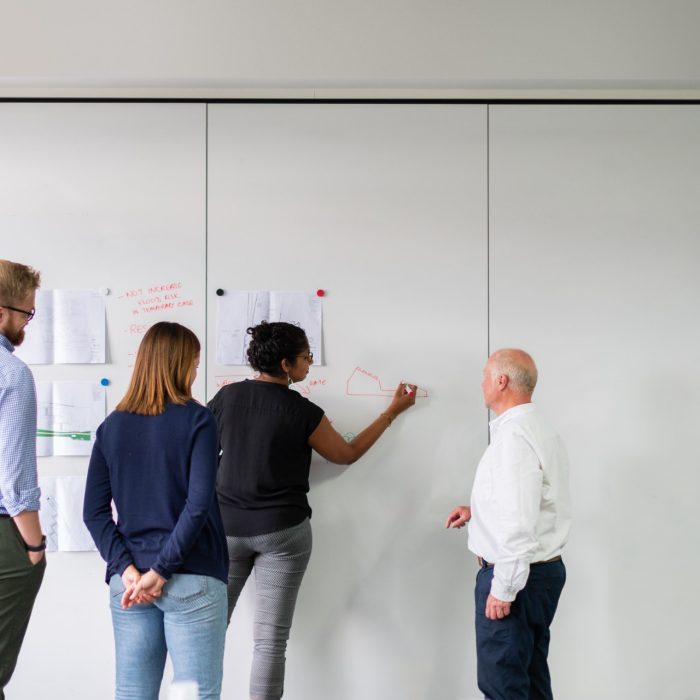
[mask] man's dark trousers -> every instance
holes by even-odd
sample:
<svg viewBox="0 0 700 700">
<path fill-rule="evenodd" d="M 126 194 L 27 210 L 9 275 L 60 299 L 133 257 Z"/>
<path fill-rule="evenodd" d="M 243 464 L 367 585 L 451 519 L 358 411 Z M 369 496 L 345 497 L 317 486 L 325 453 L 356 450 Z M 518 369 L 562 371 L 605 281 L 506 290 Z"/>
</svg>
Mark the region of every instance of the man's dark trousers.
<svg viewBox="0 0 700 700">
<path fill-rule="evenodd" d="M 484 566 L 478 571 L 475 593 L 476 640 L 478 685 L 487 700 L 553 700 L 547 659 L 550 637 L 549 631 L 566 578 L 564 563 L 560 560 L 556 562 L 532 564 L 526 587 L 519 592 L 508 616 L 500 620 L 490 620 L 485 617 L 485 608 L 493 576 L 493 566 Z"/>
<path fill-rule="evenodd" d="M 21 537 L 12 519 L 5 516 L 0 518 L 0 700 L 4 699 L 4 688 L 12 676 L 29 621 L 34 602 L 42 581 L 46 565 L 45 558 L 35 565 L 30 562 Z"/>
</svg>

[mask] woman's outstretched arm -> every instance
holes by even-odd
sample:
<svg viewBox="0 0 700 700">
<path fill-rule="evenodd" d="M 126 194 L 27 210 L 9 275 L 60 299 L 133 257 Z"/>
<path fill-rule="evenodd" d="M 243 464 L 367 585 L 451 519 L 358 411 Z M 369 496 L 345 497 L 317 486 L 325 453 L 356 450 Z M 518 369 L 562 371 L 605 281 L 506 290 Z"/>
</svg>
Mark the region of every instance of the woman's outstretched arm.
<svg viewBox="0 0 700 700">
<path fill-rule="evenodd" d="M 355 437 L 351 442 L 347 442 L 332 426 L 326 415 L 308 439 L 309 445 L 324 458 L 335 464 L 352 464 L 365 454 L 375 443 L 397 416 L 415 404 L 417 387 L 415 385 L 400 383 L 395 391 L 391 404 L 375 420 Z"/>
</svg>

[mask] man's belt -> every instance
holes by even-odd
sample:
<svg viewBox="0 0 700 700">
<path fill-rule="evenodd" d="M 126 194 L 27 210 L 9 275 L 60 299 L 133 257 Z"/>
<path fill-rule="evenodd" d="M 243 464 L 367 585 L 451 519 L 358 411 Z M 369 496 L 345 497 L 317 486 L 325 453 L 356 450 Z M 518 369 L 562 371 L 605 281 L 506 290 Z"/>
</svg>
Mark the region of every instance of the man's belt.
<svg viewBox="0 0 700 700">
<path fill-rule="evenodd" d="M 562 559 L 561 555 L 560 555 L 545 561 L 532 562 L 530 565 L 531 567 L 561 561 Z M 481 568 L 487 568 L 492 567 L 495 565 L 485 560 L 481 557 L 477 557 L 478 563 Z"/>
</svg>

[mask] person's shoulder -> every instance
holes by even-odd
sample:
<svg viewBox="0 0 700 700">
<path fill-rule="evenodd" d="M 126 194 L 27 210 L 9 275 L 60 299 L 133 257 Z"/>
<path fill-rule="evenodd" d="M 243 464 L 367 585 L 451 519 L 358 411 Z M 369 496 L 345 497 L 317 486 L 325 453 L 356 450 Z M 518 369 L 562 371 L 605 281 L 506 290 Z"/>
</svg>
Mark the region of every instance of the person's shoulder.
<svg viewBox="0 0 700 700">
<path fill-rule="evenodd" d="M 122 411 L 113 410 L 109 413 L 98 427 L 96 431 L 96 438 L 99 443 L 103 443 L 110 440 L 113 435 L 118 442 L 119 436 L 123 434 L 123 427 L 129 418 L 137 415 Z"/>
<path fill-rule="evenodd" d="M 103 422 L 103 423 L 114 422 L 120 420 L 123 416 L 132 415 L 124 411 L 113 410 L 108 413 Z"/>
<path fill-rule="evenodd" d="M 201 403 L 195 399 L 192 399 L 185 404 L 184 403 L 183 409 L 190 419 L 190 420 L 196 424 L 205 424 L 210 423 L 214 425 L 216 424 L 214 415 L 208 406 Z"/>
<path fill-rule="evenodd" d="M 553 425 L 549 420 L 534 404 L 530 404 L 531 408 L 530 410 L 519 415 L 512 423 L 512 430 L 514 434 L 519 435 L 534 443 L 539 443 L 550 440 L 558 440 L 559 436 L 557 431 Z"/>
<path fill-rule="evenodd" d="M 139 414 L 129 412 L 120 410 L 112 410 L 106 417 L 100 426 L 100 428 L 110 428 L 121 425 L 131 420 L 138 419 Z"/>
<path fill-rule="evenodd" d="M 324 412 L 322 408 L 306 397 L 301 395 L 298 391 L 292 391 L 289 393 L 296 395 L 295 401 L 299 402 L 298 404 L 302 409 L 307 411 L 311 413 L 319 413 L 323 414 Z"/>
<path fill-rule="evenodd" d="M 218 390 L 214 397 L 217 401 L 230 400 L 237 396 L 254 390 L 256 383 L 248 380 L 243 380 L 230 383 L 223 386 Z"/>
<path fill-rule="evenodd" d="M 511 430 L 516 430 L 520 427 L 536 422 L 539 418 L 537 409 L 533 403 L 528 403 L 520 404 L 511 408 L 500 416 L 503 427 L 507 427 Z"/>
<path fill-rule="evenodd" d="M 298 397 L 296 400 L 300 401 L 303 405 L 317 408 L 321 408 L 308 398 L 302 395 L 298 391 L 293 391 L 289 392 L 294 394 Z"/>
<path fill-rule="evenodd" d="M 34 380 L 31 370 L 26 363 L 15 355 L 4 348 L 0 347 L 0 381 L 7 389 L 11 386 L 26 383 L 32 384 Z"/>
<path fill-rule="evenodd" d="M 539 426 L 550 430 L 554 430 L 553 426 L 547 415 L 545 415 L 535 403 L 529 404 L 530 410 L 523 415 L 523 424 L 528 425 Z"/>
<path fill-rule="evenodd" d="M 212 413 L 209 408 L 196 399 L 192 398 L 185 401 L 176 403 L 172 402 L 167 402 L 163 413 L 158 415 L 166 417 L 186 417 L 190 418 Z"/>
<path fill-rule="evenodd" d="M 504 444 L 515 439 L 528 438 L 538 421 L 536 417 L 535 409 L 532 403 L 518 405 L 512 408 L 497 418 L 497 440 Z"/>
</svg>

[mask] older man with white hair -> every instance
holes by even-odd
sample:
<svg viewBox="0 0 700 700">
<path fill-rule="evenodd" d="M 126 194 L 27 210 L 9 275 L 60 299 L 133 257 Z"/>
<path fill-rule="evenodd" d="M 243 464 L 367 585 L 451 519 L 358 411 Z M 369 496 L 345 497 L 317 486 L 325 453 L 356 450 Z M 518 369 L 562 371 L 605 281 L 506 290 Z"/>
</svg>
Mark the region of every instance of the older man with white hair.
<svg viewBox="0 0 700 700">
<path fill-rule="evenodd" d="M 469 549 L 478 556 L 479 565 L 475 593 L 478 686 L 488 700 L 553 700 L 547 659 L 551 625 L 566 576 L 562 553 L 570 528 L 570 501 L 568 483 L 568 461 L 562 441 L 531 402 L 537 379 L 537 369 L 530 355 L 519 349 L 503 349 L 492 354 L 484 367 L 482 389 L 485 403 L 497 416 L 490 424 L 490 443 L 477 468 L 473 486 L 470 506 L 458 506 L 448 516 L 446 528 L 459 528 L 469 522 Z"/>
</svg>

